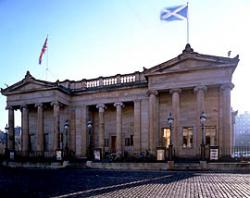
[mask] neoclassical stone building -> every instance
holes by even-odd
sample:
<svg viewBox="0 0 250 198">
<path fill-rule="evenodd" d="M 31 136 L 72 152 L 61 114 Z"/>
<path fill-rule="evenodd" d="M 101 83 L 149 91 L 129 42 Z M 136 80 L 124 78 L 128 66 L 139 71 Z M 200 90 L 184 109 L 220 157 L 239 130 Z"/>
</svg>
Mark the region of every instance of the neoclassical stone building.
<svg viewBox="0 0 250 198">
<path fill-rule="evenodd" d="M 221 156 L 225 154 L 224 150 L 232 147 L 232 124 L 231 103 L 232 75 L 239 61 L 239 56 L 232 58 L 207 55 L 195 53 L 188 43 L 182 53 L 173 59 L 143 71 L 123 75 L 119 74 L 109 77 L 101 77 L 94 79 L 76 81 L 68 80 L 53 82 L 35 79 L 28 71 L 24 79 L 0 91 L 3 95 L 7 96 L 7 105 L 9 124 L 9 149 L 13 149 L 14 110 L 20 110 L 22 114 L 22 150 L 43 152 L 54 151 L 60 147 L 58 134 L 64 131 L 64 123 L 68 123 L 68 134 L 64 141 L 68 148 L 73 151 L 78 158 L 86 156 L 89 140 L 93 139 L 93 148 L 101 148 L 104 152 L 121 153 L 125 151 L 135 154 L 147 151 L 155 156 L 158 145 L 168 148 L 170 132 L 167 120 L 171 111 L 174 119 L 172 134 L 172 140 L 175 156 L 189 158 L 200 156 L 200 146 L 202 137 L 200 119 L 201 112 L 205 112 L 207 116 L 205 126 L 206 144 L 219 146 Z M 90 139 L 87 126 L 88 120 L 93 122 Z"/>
</svg>

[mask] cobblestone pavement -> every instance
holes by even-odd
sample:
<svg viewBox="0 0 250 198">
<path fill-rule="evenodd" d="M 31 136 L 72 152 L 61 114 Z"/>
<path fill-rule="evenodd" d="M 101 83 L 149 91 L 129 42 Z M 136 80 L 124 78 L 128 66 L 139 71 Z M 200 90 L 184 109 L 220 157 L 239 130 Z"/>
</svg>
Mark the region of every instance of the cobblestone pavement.
<svg viewBox="0 0 250 198">
<path fill-rule="evenodd" d="M 23 169 L 16 169 L 0 168 L 0 198 L 9 197 L 113 197 L 111 198 L 120 197 L 168 197 L 175 198 L 190 197 L 210 197 L 214 198 L 237 197 L 241 198 L 246 197 L 250 198 L 250 173 L 243 173 L 199 172 L 169 172 L 165 171 L 160 172 L 140 171 L 114 171 L 86 169 L 76 169 L 70 168 L 59 170 L 45 170 Z"/>
</svg>

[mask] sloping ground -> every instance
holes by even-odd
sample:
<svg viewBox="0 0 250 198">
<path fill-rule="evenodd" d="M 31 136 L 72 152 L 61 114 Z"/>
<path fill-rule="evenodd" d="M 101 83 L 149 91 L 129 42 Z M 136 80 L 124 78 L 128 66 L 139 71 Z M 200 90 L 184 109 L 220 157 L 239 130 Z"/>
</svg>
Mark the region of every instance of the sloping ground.
<svg viewBox="0 0 250 198">
<path fill-rule="evenodd" d="M 218 163 L 214 162 L 207 163 L 206 161 L 202 161 L 199 163 L 174 163 L 172 164 L 168 162 L 158 163 L 107 163 L 95 162 L 87 161 L 86 166 L 90 168 L 106 169 L 121 170 L 202 170 L 229 171 L 250 171 L 250 162 L 226 162 L 222 163 L 222 162 Z"/>
</svg>

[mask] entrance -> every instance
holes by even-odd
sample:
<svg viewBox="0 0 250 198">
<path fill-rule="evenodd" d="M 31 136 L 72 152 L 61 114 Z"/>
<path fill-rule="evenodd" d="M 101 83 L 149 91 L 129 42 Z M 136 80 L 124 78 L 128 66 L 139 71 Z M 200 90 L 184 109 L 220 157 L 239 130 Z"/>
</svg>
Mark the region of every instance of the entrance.
<svg viewBox="0 0 250 198">
<path fill-rule="evenodd" d="M 116 136 L 111 136 L 111 152 L 114 153 L 116 152 Z"/>
</svg>

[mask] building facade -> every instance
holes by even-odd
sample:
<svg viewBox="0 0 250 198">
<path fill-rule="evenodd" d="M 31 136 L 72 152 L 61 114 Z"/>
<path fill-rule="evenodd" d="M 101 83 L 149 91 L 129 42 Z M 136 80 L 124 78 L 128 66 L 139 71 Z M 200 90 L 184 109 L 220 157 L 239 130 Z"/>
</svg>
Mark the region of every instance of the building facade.
<svg viewBox="0 0 250 198">
<path fill-rule="evenodd" d="M 118 74 L 110 77 L 100 77 L 95 79 L 75 81 L 70 80 L 51 82 L 35 79 L 28 71 L 24 79 L 1 91 L 3 95 L 7 96 L 7 106 L 9 122 L 9 149 L 13 149 L 14 114 L 14 110 L 22 110 L 22 151 L 37 151 L 41 152 L 54 151 L 60 148 L 67 148 L 74 152 L 77 157 L 83 157 L 87 155 L 88 149 L 100 148 L 103 152 L 115 153 L 120 156 L 125 152 L 136 155 L 145 152 L 155 155 L 157 147 L 161 146 L 167 149 L 171 141 L 173 145 L 175 156 L 189 158 L 200 156 L 200 147 L 202 140 L 202 134 L 200 120 L 201 113 L 205 112 L 207 116 L 205 127 L 206 144 L 219 146 L 219 148 L 231 148 L 233 139 L 232 128 L 231 99 L 232 75 L 239 61 L 239 57 L 229 58 L 200 54 L 195 52 L 188 43 L 180 55 L 168 61 L 143 71 L 122 75 Z M 173 116 L 173 126 L 171 131 L 168 124 L 168 119 L 170 112 Z M 58 138 L 60 133 L 66 134 L 63 139 Z M 220 156 L 226 153 L 220 152 Z"/>
<path fill-rule="evenodd" d="M 246 146 L 250 147 L 250 113 L 248 112 L 244 112 L 244 113 L 237 115 L 235 118 L 234 133 L 235 131 L 234 138 L 234 145 L 237 146 Z"/>
</svg>

